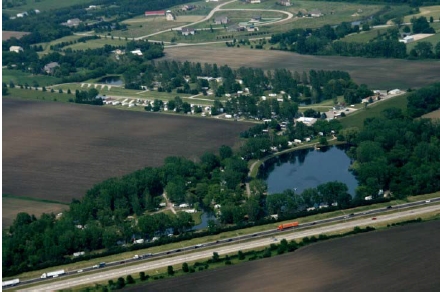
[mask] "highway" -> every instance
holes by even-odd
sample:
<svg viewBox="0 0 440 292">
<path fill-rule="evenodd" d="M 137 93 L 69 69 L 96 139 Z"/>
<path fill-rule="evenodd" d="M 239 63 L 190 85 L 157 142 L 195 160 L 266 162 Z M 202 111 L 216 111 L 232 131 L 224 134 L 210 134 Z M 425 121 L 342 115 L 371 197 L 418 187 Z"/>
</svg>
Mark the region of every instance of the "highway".
<svg viewBox="0 0 440 292">
<path fill-rule="evenodd" d="M 209 242 L 202 245 L 188 247 L 151 254 L 141 255 L 139 259 L 132 258 L 106 264 L 105 268 L 83 268 L 81 276 L 73 278 L 67 276 L 72 275 L 79 275 L 78 271 L 70 271 L 56 279 L 33 279 L 20 282 L 20 286 L 38 282 L 45 282 L 29 288 L 24 287 L 17 291 L 50 291 L 71 288 L 75 286 L 95 283 L 123 277 L 129 274 L 136 275 L 142 271 L 151 271 L 171 265 L 177 265 L 187 262 L 210 258 L 214 252 L 221 254 L 229 254 L 248 249 L 267 246 L 284 238 L 289 240 L 326 233 L 341 231 L 359 226 L 374 226 L 374 224 L 411 216 L 418 216 L 424 213 L 436 211 L 440 211 L 440 204 L 432 204 L 440 201 L 440 198 L 435 198 L 428 201 L 420 201 L 367 211 L 340 216 L 314 222 L 304 223 L 293 229 L 288 229 L 284 231 L 272 230 L 241 236 L 224 239 L 214 242 Z M 139 262 L 129 266 L 125 264 L 134 262 Z M 417 206 L 421 208 L 406 210 Z M 85 273 L 89 271 L 95 271 L 95 273 Z M 400 212 L 389 212 L 399 210 Z M 339 223 L 329 225 L 329 223 Z"/>
</svg>

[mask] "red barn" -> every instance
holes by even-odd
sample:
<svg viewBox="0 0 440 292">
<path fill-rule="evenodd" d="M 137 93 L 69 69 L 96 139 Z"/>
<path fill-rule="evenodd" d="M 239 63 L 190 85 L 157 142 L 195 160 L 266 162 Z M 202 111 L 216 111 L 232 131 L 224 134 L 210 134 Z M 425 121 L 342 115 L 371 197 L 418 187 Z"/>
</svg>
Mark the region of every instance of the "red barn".
<svg viewBox="0 0 440 292">
<path fill-rule="evenodd" d="M 163 10 L 159 10 L 161 11 L 145 11 L 145 16 L 165 16 L 166 12 Z"/>
</svg>

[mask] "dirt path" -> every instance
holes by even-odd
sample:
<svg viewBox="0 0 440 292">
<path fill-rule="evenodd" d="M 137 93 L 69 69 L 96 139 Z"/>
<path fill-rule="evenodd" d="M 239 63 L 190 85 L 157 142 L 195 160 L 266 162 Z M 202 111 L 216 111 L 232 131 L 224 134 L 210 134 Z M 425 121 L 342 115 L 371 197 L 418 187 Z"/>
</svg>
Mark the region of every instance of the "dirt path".
<svg viewBox="0 0 440 292">
<path fill-rule="evenodd" d="M 169 200 L 167 196 L 165 191 L 164 190 L 163 197 L 165 198 L 167 206 L 164 210 L 170 209 L 175 215 L 176 213 L 176 212 L 174 208 L 174 206 Z"/>
</svg>

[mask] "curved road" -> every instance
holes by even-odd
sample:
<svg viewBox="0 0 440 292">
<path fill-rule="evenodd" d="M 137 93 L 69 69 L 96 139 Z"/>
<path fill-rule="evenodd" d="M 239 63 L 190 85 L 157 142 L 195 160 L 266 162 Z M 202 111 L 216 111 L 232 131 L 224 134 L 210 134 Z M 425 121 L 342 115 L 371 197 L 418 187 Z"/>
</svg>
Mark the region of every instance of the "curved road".
<svg viewBox="0 0 440 292">
<path fill-rule="evenodd" d="M 17 291 L 49 291 L 70 288 L 80 285 L 93 285 L 93 283 L 100 282 L 125 276 L 129 274 L 134 275 L 142 271 L 151 271 L 171 265 L 176 265 L 187 262 L 210 258 L 214 252 L 221 254 L 229 254 L 248 249 L 267 246 L 284 238 L 288 240 L 298 239 L 308 236 L 338 232 L 360 226 L 373 226 L 377 223 L 381 223 L 393 220 L 403 220 L 404 218 L 420 216 L 421 214 L 431 212 L 440 212 L 440 204 L 430 204 L 436 202 L 440 202 L 440 198 L 435 198 L 428 201 L 420 201 L 362 212 L 302 224 L 297 228 L 284 231 L 272 230 L 230 238 L 220 240 L 216 242 L 210 242 L 206 243 L 202 246 L 191 246 L 180 249 L 155 254 L 144 255 L 148 257 L 158 258 L 155 260 L 150 260 L 126 259 L 124 263 L 140 261 L 140 263 L 111 269 L 101 269 L 83 268 L 84 272 L 93 270 L 97 272 L 90 274 L 85 274 L 81 276 L 73 278 L 62 276 L 56 280 L 45 280 L 42 284 L 28 288 L 24 287 Z M 37 279 L 25 281 L 22 284 L 39 282 L 43 280 Z M 121 266 L 120 261 L 112 263 L 108 263 L 107 266 Z M 77 271 L 71 271 L 67 273 L 71 275 L 75 274 L 78 275 Z M 405 210 L 405 209 L 417 206 L 421 206 L 421 208 Z M 169 258 L 170 254 L 175 255 L 177 253 L 180 255 Z M 402 210 L 398 212 L 388 213 L 397 210 Z M 195 251 L 188 254 L 185 253 L 188 251 Z M 329 225 L 327 223 L 338 223 Z"/>
</svg>

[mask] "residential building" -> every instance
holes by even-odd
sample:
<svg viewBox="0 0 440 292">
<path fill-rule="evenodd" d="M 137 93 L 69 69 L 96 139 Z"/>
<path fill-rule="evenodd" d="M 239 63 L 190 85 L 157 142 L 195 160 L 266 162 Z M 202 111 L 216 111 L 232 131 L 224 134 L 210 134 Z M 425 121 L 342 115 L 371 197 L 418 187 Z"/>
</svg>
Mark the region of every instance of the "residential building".
<svg viewBox="0 0 440 292">
<path fill-rule="evenodd" d="M 279 4 L 282 6 L 291 6 L 290 0 L 280 0 Z"/>
<path fill-rule="evenodd" d="M 261 15 L 255 15 L 251 18 L 250 22 L 260 22 L 261 20 Z"/>
<path fill-rule="evenodd" d="M 60 66 L 58 62 L 51 62 L 44 66 L 43 71 L 47 73 L 48 74 L 53 74 L 55 69 L 56 68 Z"/>
<path fill-rule="evenodd" d="M 323 14 L 320 10 L 314 9 L 310 11 L 309 14 L 312 17 L 319 17 L 323 16 Z"/>
<path fill-rule="evenodd" d="M 170 10 L 167 10 L 166 13 L 166 19 L 167 21 L 171 21 L 175 20 L 175 16 L 173 14 Z"/>
<path fill-rule="evenodd" d="M 194 28 L 188 28 L 184 27 L 186 28 L 182 28 L 182 35 L 186 36 L 190 35 L 194 35 L 195 33 L 195 32 Z"/>
<path fill-rule="evenodd" d="M 9 51 L 19 53 L 21 51 L 23 51 L 23 48 L 19 46 L 11 46 L 9 50 Z"/>
<path fill-rule="evenodd" d="M 21 12 L 23 13 L 19 13 L 15 16 L 18 18 L 19 17 L 23 18 L 21 17 L 28 16 L 28 13 L 26 12 Z"/>
<path fill-rule="evenodd" d="M 227 24 L 229 22 L 229 18 L 226 16 L 219 16 L 221 17 L 216 17 L 214 21 L 215 24 Z"/>
<path fill-rule="evenodd" d="M 70 27 L 75 27 L 79 25 L 82 21 L 80 19 L 76 18 L 72 19 L 70 19 L 66 22 L 61 24 L 62 25 Z"/>
<path fill-rule="evenodd" d="M 261 0 L 246 0 L 247 3 L 254 4 L 260 4 L 261 2 Z"/>
<path fill-rule="evenodd" d="M 130 51 L 131 53 L 135 55 L 142 56 L 143 55 L 141 51 L 139 50 L 141 49 L 137 49 L 133 51 Z"/>
</svg>

